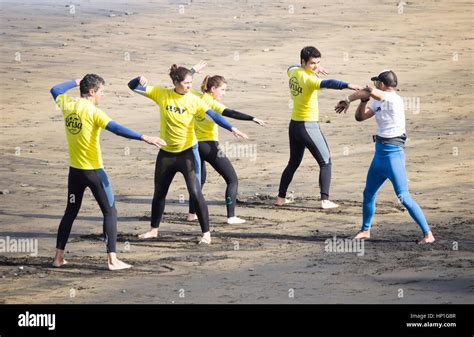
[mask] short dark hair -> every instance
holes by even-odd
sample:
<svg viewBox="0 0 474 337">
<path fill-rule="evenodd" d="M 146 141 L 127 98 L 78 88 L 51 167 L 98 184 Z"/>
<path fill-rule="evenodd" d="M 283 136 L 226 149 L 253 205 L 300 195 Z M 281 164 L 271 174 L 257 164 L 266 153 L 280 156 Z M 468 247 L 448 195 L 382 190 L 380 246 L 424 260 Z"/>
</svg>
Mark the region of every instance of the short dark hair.
<svg viewBox="0 0 474 337">
<path fill-rule="evenodd" d="M 392 71 L 391 70 L 382 73 L 378 76 L 381 82 L 382 82 L 388 87 L 397 87 L 398 83 L 397 75 Z"/>
<path fill-rule="evenodd" d="M 175 64 L 173 64 L 170 68 L 170 73 L 169 73 L 171 80 L 172 78 L 173 83 L 178 82 L 183 82 L 187 75 L 192 75 L 192 72 L 188 69 L 184 67 L 180 66 L 179 67 Z"/>
<path fill-rule="evenodd" d="M 321 55 L 320 51 L 316 48 L 312 46 L 307 46 L 302 49 L 300 53 L 300 60 L 305 60 L 303 61 L 308 62 L 310 58 L 320 58 L 321 56 Z"/>
<path fill-rule="evenodd" d="M 80 82 L 80 91 L 81 97 L 84 97 L 88 95 L 90 90 L 96 90 L 99 88 L 101 84 L 105 86 L 105 82 L 103 78 L 98 75 L 94 74 L 86 74 Z"/>
</svg>

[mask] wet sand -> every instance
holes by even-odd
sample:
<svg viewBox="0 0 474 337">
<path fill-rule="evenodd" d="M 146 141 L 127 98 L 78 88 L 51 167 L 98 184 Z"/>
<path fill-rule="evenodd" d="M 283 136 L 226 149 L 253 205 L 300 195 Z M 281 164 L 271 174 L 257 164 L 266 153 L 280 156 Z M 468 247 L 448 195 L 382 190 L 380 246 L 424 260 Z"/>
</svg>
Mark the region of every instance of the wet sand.
<svg viewBox="0 0 474 337">
<path fill-rule="evenodd" d="M 394 2 L 331 2 L 298 1 L 292 6 L 284 1 L 246 1 L 138 2 L 80 1 L 73 8 L 50 1 L 21 2 L 3 1 L 1 7 L 1 85 L 0 238 L 33 238 L 38 240 L 38 256 L 21 253 L 0 252 L 0 303 L 472 303 L 474 298 L 473 173 L 473 91 L 472 8 L 468 2 L 428 1 L 409 2 L 400 15 Z M 225 183 L 210 166 L 204 192 L 209 205 L 213 244 L 207 247 L 195 245 L 201 233 L 197 223 L 186 223 L 187 204 L 179 201 L 188 197 L 183 179 L 177 175 L 171 187 L 159 239 L 139 241 L 137 235 L 148 229 L 156 149 L 102 131 L 101 142 L 105 167 L 113 186 L 119 217 L 118 255 L 135 266 L 130 270 L 110 273 L 106 268 L 100 209 L 88 190 L 67 246 L 69 265 L 59 269 L 50 268 L 56 240 L 56 232 L 66 204 L 68 156 L 62 116 L 48 91 L 53 85 L 94 71 L 107 79 L 106 94 L 100 107 L 119 123 L 148 134 L 159 135 L 159 116 L 156 104 L 128 90 L 127 81 L 142 73 L 155 85 L 169 84 L 167 70 L 172 63 L 192 66 L 203 58 L 209 63 L 206 73 L 226 76 L 230 90 L 222 103 L 268 121 L 267 129 L 248 122 L 232 121 L 251 138 L 240 143 L 221 130 L 221 144 L 232 150 L 239 144 L 256 147 L 256 154 L 231 158 L 239 177 L 238 215 L 248 220 L 244 225 L 226 225 L 224 198 Z M 364 254 L 326 252 L 326 239 L 349 238 L 360 228 L 362 192 L 373 152 L 371 136 L 375 131 L 375 120 L 357 124 L 353 117 L 355 103 L 346 116 L 333 113 L 333 105 L 349 92 L 324 91 L 319 94 L 321 127 L 331 148 L 333 167 L 331 198 L 342 206 L 334 210 L 319 210 L 318 166 L 308 151 L 290 186 L 296 203 L 280 208 L 272 206 L 289 153 L 287 132 L 290 113 L 286 73 L 287 65 L 298 63 L 299 50 L 306 45 L 315 45 L 323 54 L 322 63 L 331 73 L 328 77 L 364 85 L 383 68 L 391 68 L 399 75 L 399 93 L 407 102 L 407 169 L 412 196 L 421 206 L 438 241 L 430 247 L 416 244 L 422 233 L 398 201 L 389 183 L 385 184 L 378 198 L 372 241 L 365 241 Z M 195 88 L 204 76 L 196 75 Z"/>
</svg>

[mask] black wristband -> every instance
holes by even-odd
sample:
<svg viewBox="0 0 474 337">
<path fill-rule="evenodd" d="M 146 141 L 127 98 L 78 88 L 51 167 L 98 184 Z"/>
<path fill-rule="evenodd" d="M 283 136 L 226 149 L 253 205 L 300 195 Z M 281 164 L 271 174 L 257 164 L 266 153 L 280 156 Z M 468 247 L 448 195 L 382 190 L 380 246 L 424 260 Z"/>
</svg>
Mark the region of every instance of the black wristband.
<svg viewBox="0 0 474 337">
<path fill-rule="evenodd" d="M 370 99 L 371 98 L 368 98 L 364 99 L 360 99 L 362 100 L 360 101 L 365 103 L 369 101 Z"/>
</svg>

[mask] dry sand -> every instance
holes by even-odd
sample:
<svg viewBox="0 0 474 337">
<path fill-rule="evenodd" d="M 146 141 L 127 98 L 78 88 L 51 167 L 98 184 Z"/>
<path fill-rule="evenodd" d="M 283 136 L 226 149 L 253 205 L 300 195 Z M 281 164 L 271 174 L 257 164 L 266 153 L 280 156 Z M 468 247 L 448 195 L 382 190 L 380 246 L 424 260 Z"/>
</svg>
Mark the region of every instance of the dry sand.
<svg viewBox="0 0 474 337">
<path fill-rule="evenodd" d="M 36 258 L 24 253 L 0 253 L 0 302 L 7 303 L 473 303 L 474 295 L 473 172 L 473 60 L 472 1 L 409 1 L 400 14 L 396 1 L 268 1 L 222 1 L 200 0 L 187 3 L 176 1 L 76 1 L 73 7 L 54 1 L 1 1 L 1 119 L 0 190 L 10 192 L 0 195 L 0 238 L 37 238 L 39 249 Z M 142 143 L 125 140 L 104 131 L 101 136 L 104 163 L 116 195 L 119 218 L 118 247 L 124 260 L 135 265 L 132 270 L 111 273 L 106 269 L 100 210 L 88 191 L 67 247 L 70 265 L 60 269 L 50 269 L 58 225 L 66 205 L 68 162 L 67 147 L 61 112 L 56 108 L 48 90 L 55 84 L 93 72 L 102 75 L 108 83 L 101 108 L 120 123 L 149 134 L 159 134 L 159 116 L 156 104 L 129 91 L 127 81 L 141 73 L 153 84 L 169 84 L 167 70 L 172 63 L 191 65 L 202 59 L 208 60 L 207 73 L 225 75 L 231 87 L 223 103 L 269 121 L 265 130 L 252 123 L 234 122 L 252 138 L 245 144 L 257 147 L 257 158 L 231 158 L 240 180 L 237 214 L 249 221 L 243 225 L 225 225 L 224 181 L 210 168 L 205 190 L 214 241 L 210 248 L 195 245 L 200 233 L 198 223 L 185 223 L 187 205 L 179 202 L 181 194 L 187 197 L 183 178 L 177 175 L 171 187 L 159 240 L 137 241 L 136 236 L 148 228 L 156 150 Z M 372 240 L 365 243 L 365 254 L 325 252 L 325 240 L 332 237 L 349 238 L 360 228 L 362 191 L 373 152 L 374 120 L 359 125 L 353 118 L 354 105 L 346 116 L 333 113 L 333 105 L 348 92 L 326 91 L 320 93 L 321 126 L 330 146 L 333 161 L 332 198 L 342 206 L 337 210 L 318 210 L 318 166 L 308 152 L 290 187 L 296 199 L 294 204 L 278 209 L 272 205 L 289 152 L 287 131 L 290 114 L 285 67 L 298 62 L 299 50 L 306 45 L 316 45 L 323 53 L 322 63 L 334 78 L 364 85 L 384 67 L 397 71 L 401 95 L 413 104 L 407 108 L 407 167 L 411 192 L 422 207 L 438 241 L 430 247 L 416 245 L 422 233 L 397 200 L 388 182 L 379 195 Z M 241 144 L 221 130 L 221 144 Z M 196 87 L 203 76 L 196 76 Z"/>
</svg>

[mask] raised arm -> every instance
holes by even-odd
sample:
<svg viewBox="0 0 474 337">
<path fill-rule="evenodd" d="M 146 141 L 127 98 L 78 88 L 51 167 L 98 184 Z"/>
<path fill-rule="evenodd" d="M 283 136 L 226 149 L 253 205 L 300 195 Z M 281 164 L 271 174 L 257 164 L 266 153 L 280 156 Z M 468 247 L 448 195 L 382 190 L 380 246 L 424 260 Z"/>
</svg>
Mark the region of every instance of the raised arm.
<svg viewBox="0 0 474 337">
<path fill-rule="evenodd" d="M 335 112 L 341 113 L 343 110 L 345 114 L 348 109 L 351 102 L 360 99 L 361 101 L 355 112 L 355 119 L 358 121 L 363 121 L 369 119 L 375 115 L 374 111 L 366 106 L 368 101 L 370 100 L 371 94 L 370 88 L 364 88 L 366 89 L 359 90 L 347 97 L 343 100 L 339 101 L 335 108 Z"/>
<path fill-rule="evenodd" d="M 376 88 L 368 87 L 367 87 L 363 89 L 365 90 L 363 91 L 367 91 L 370 93 L 370 97 L 380 101 L 385 99 L 385 95 L 384 91 L 380 90 Z"/>
<path fill-rule="evenodd" d="M 79 79 L 75 79 L 77 80 L 70 80 L 56 85 L 51 88 L 50 92 L 52 95 L 54 100 L 56 100 L 57 96 L 58 96 L 79 85 L 79 84 L 81 80 Z"/>
<path fill-rule="evenodd" d="M 370 118 L 374 116 L 375 112 L 370 108 L 366 106 L 369 99 L 362 99 L 357 108 L 355 114 L 355 120 L 361 122 Z"/>
<path fill-rule="evenodd" d="M 348 103 L 361 99 L 362 100 L 370 99 L 370 92 L 368 88 L 364 88 L 364 89 L 356 91 L 356 92 L 346 97 L 345 101 Z"/>
<path fill-rule="evenodd" d="M 146 78 L 142 76 L 139 76 L 129 81 L 128 84 L 129 88 L 133 91 L 146 97 L 146 90 L 147 82 L 148 82 Z"/>
<path fill-rule="evenodd" d="M 202 60 L 200 62 L 193 66 L 192 66 L 190 70 L 193 76 L 195 73 L 200 74 L 207 65 L 207 62 L 206 62 Z"/>
</svg>

